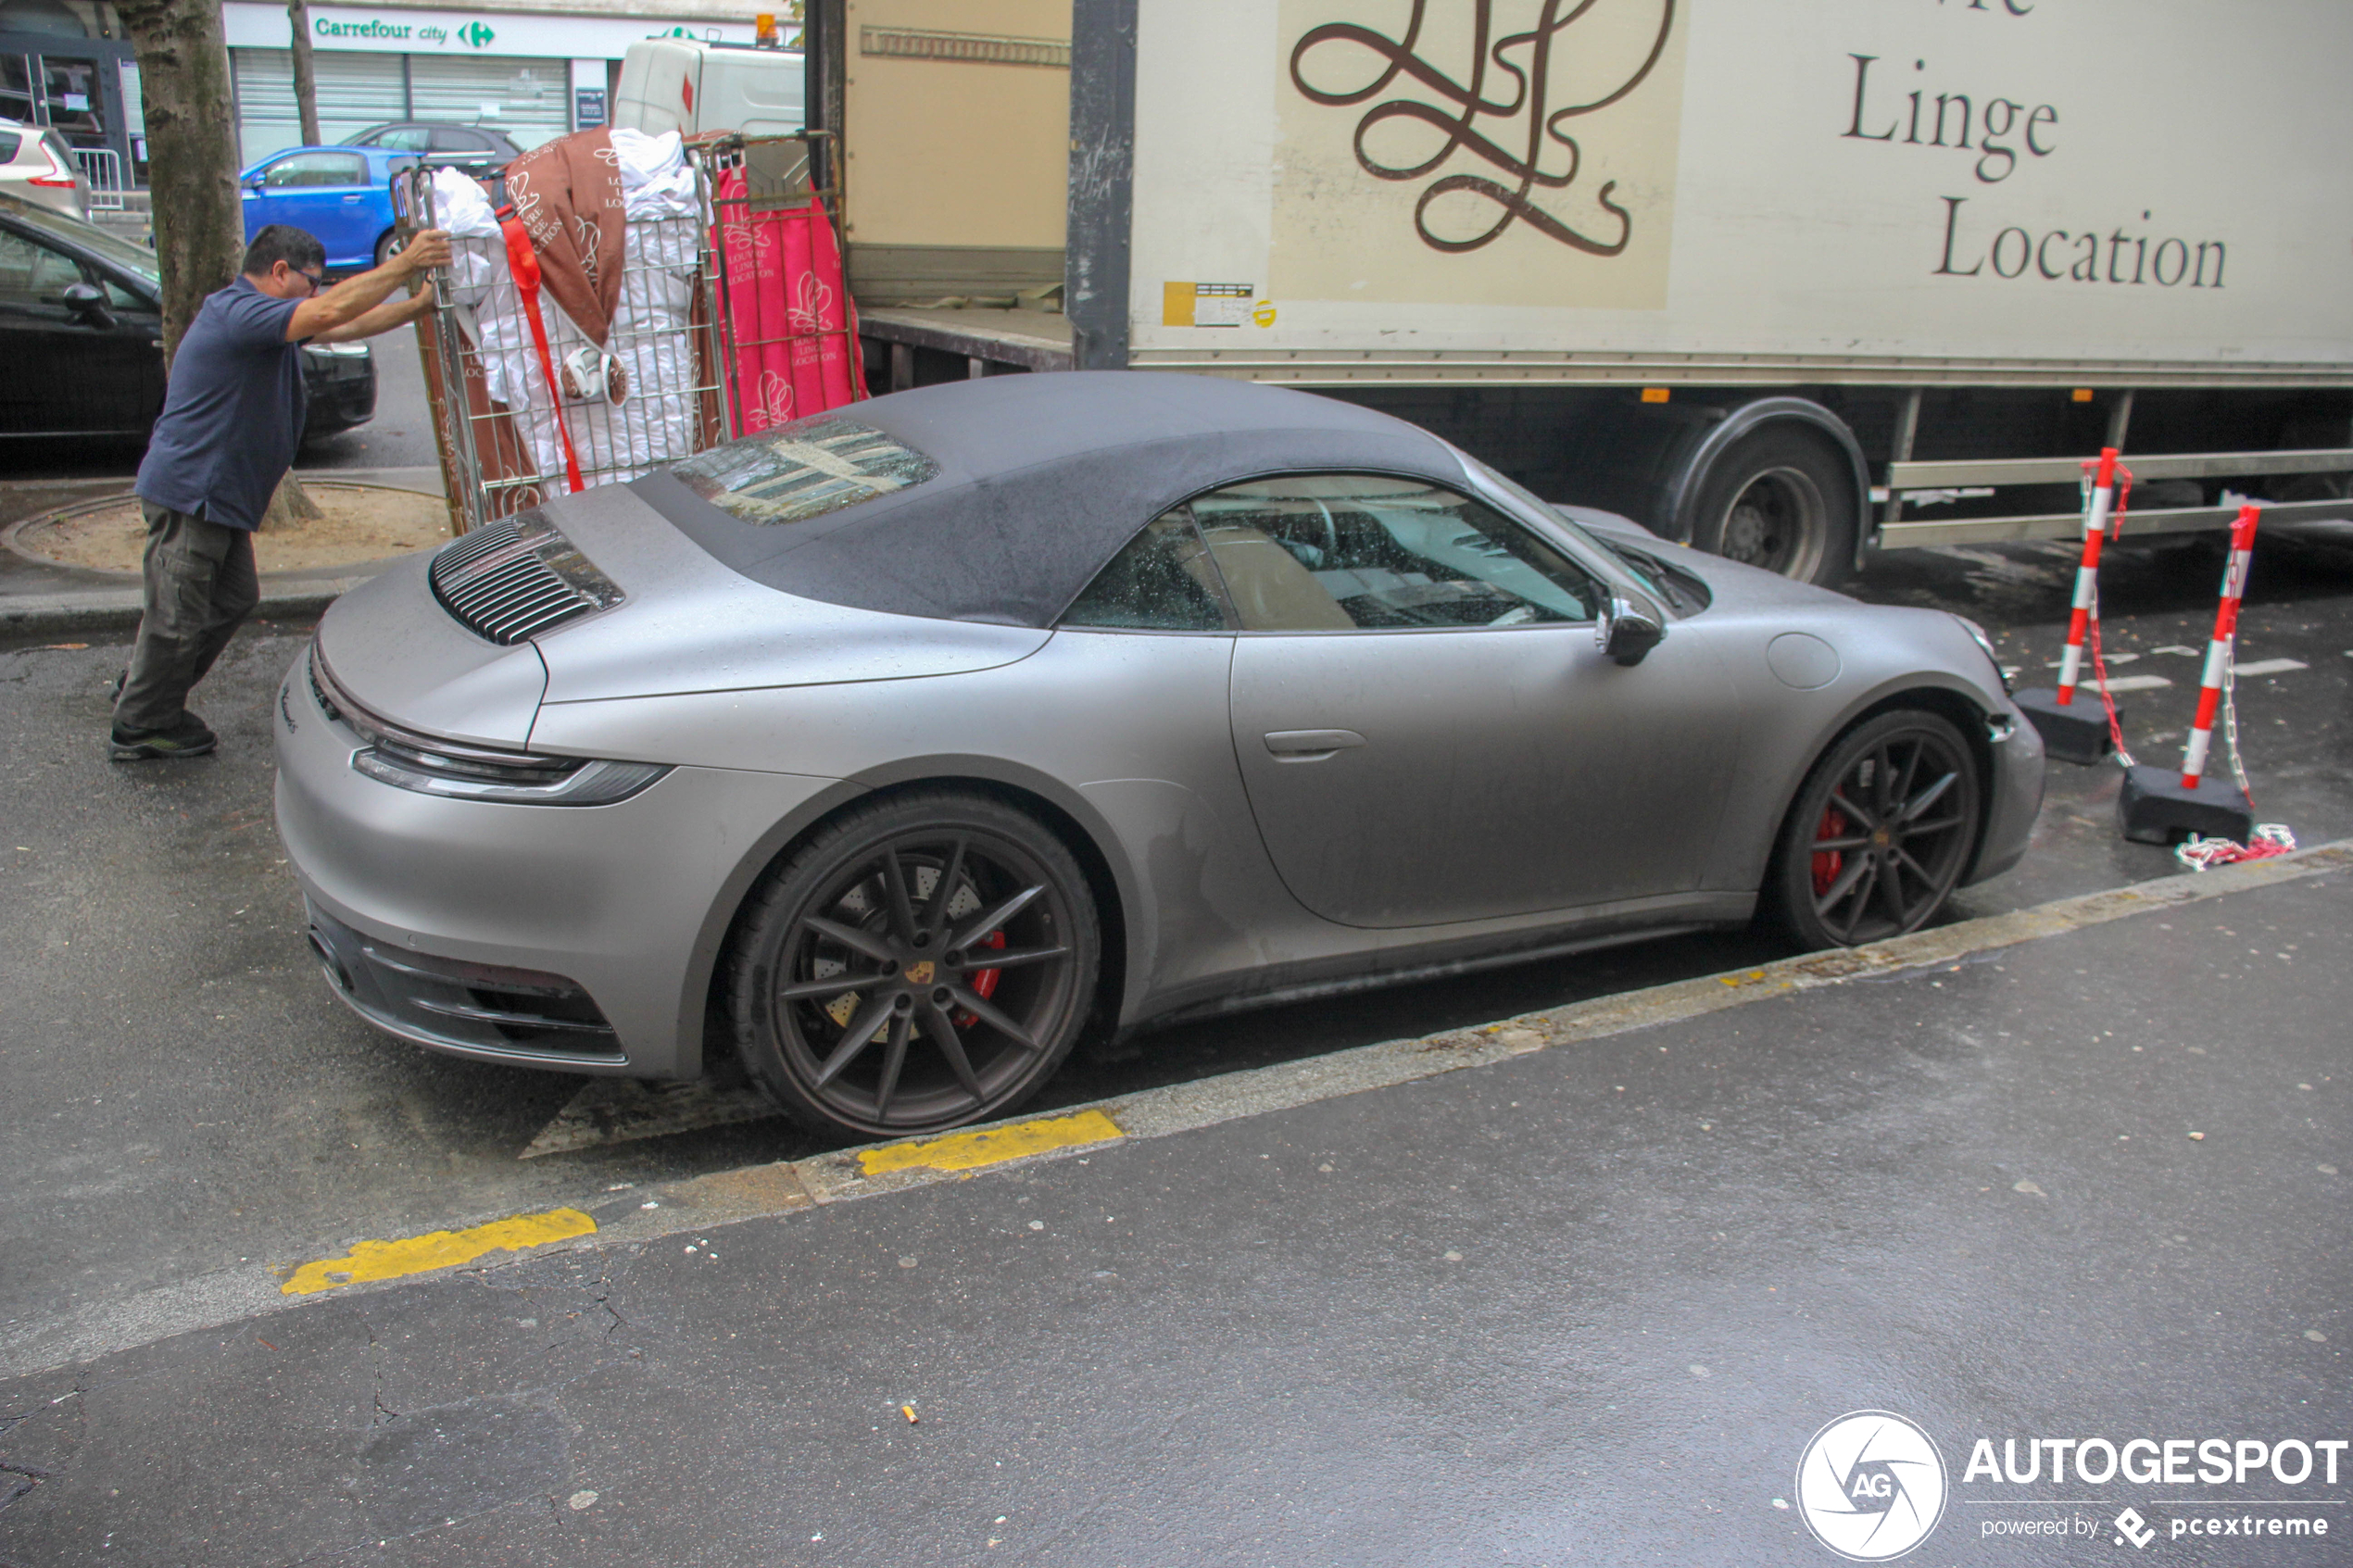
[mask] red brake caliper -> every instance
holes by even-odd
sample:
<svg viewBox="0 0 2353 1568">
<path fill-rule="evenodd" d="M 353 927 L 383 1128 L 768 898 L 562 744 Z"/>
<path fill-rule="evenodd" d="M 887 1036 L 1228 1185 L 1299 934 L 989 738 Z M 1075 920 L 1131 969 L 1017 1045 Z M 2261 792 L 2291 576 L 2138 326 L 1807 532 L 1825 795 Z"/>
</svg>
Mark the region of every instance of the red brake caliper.
<svg viewBox="0 0 2353 1568">
<path fill-rule="evenodd" d="M 1811 876 L 1814 892 L 1818 897 L 1827 893 L 1836 881 L 1843 867 L 1843 852 L 1837 850 L 1816 851 L 1811 857 Z M 1825 810 L 1818 827 L 1817 841 L 1843 835 L 1848 824 L 1843 813 L 1832 807 Z"/>
<path fill-rule="evenodd" d="M 972 972 L 967 984 L 973 992 L 985 999 L 991 998 L 1001 975 L 1001 970 L 988 969 Z M 959 1029 L 967 1028 L 977 1022 L 977 1015 L 964 1010 L 954 1021 Z M 1001 949 L 1006 944 L 1005 934 L 1000 930 L 992 934 L 984 946 Z"/>
</svg>

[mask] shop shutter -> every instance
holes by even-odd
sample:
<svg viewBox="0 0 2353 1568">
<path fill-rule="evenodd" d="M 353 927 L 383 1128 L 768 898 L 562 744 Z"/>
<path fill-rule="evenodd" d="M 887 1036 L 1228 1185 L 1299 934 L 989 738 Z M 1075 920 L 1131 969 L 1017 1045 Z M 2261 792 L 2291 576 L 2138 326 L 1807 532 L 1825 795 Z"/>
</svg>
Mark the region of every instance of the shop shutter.
<svg viewBox="0 0 2353 1568">
<path fill-rule="evenodd" d="M 318 50 L 312 55 L 321 131 L 324 144 L 335 144 L 371 126 L 406 118 L 401 57 L 398 54 Z M 301 144 L 299 117 L 293 88 L 292 57 L 289 50 L 242 48 L 233 50 L 243 157 L 246 166 L 282 148 Z"/>
<path fill-rule="evenodd" d="M 569 132 L 569 59 L 509 56 L 411 56 L 411 87 L 415 119 L 483 126 L 502 132 L 521 148 L 528 149 Z"/>
</svg>

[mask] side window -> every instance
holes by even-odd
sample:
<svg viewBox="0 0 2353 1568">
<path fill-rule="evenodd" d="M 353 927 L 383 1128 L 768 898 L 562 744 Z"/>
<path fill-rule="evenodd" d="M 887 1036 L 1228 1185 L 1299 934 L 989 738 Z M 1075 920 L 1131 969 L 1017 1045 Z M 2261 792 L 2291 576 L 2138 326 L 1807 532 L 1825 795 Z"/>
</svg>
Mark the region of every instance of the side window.
<svg viewBox="0 0 2353 1568">
<path fill-rule="evenodd" d="M 1592 621 L 1601 591 L 1582 570 L 1534 534 L 1478 502 L 1416 480 L 1360 474 L 1291 475 L 1228 486 L 1190 504 L 1244 630 L 1316 631 L 1493 627 Z"/>
<path fill-rule="evenodd" d="M 282 159 L 269 167 L 263 177 L 264 187 L 276 189 L 346 186 L 365 183 L 365 159 L 354 155 L 330 152 L 300 153 Z"/>
<path fill-rule="evenodd" d="M 1117 630 L 1226 631 L 1228 625 L 1215 586 L 1215 573 L 1187 511 L 1180 507 L 1150 524 L 1103 569 L 1064 614 L 1061 623 L 1066 627 Z"/>
<path fill-rule="evenodd" d="M 27 305 L 56 302 L 69 285 L 83 281 L 81 267 L 69 257 L 14 232 L 0 231 L 0 304 Z"/>
<path fill-rule="evenodd" d="M 436 139 L 434 132 L 426 126 L 414 125 L 396 127 L 379 133 L 371 139 L 369 144 L 394 151 L 415 153 L 424 152 Z"/>
<path fill-rule="evenodd" d="M 489 151 L 490 144 L 486 138 L 478 133 L 449 127 L 434 127 L 430 132 L 431 150 L 437 153 L 477 153 Z"/>
</svg>

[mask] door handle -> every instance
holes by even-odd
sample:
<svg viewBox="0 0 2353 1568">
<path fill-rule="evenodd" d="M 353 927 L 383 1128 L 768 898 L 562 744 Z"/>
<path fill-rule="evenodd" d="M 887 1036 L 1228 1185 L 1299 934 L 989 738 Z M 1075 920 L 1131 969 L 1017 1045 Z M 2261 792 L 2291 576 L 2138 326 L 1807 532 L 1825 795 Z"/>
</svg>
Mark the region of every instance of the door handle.
<svg viewBox="0 0 2353 1568">
<path fill-rule="evenodd" d="M 1266 748 L 1280 761 L 1313 761 L 1327 759 L 1340 750 L 1363 746 L 1367 743 L 1362 734 L 1347 729 L 1316 729 L 1272 732 L 1263 735 Z"/>
</svg>

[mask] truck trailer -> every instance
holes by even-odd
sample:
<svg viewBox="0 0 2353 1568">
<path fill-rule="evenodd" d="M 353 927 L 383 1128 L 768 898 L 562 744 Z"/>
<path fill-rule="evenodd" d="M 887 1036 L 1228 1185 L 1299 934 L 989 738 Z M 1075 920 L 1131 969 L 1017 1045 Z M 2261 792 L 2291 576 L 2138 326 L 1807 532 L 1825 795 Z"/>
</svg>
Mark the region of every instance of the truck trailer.
<svg viewBox="0 0 2353 1568">
<path fill-rule="evenodd" d="M 2226 525 L 2240 495 L 2264 501 L 2270 521 L 2353 518 L 2353 99 L 2342 91 L 2353 9 L 2334 0 L 1816 0 L 1799 6 L 1739 0 L 812 0 L 799 67 L 876 385 L 1074 367 L 1230 376 L 1297 386 L 1401 414 L 1481 456 L 1548 498 L 1622 511 L 1669 538 L 1813 581 L 1835 582 L 1872 549 L 2059 537 L 2077 529 L 2080 466 L 2106 445 L 2122 449 L 2136 483 L 2123 532 L 2173 535 Z"/>
</svg>

